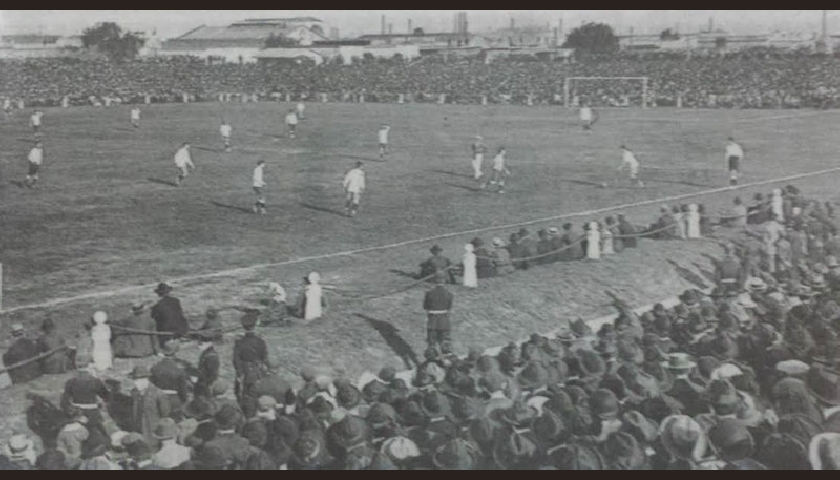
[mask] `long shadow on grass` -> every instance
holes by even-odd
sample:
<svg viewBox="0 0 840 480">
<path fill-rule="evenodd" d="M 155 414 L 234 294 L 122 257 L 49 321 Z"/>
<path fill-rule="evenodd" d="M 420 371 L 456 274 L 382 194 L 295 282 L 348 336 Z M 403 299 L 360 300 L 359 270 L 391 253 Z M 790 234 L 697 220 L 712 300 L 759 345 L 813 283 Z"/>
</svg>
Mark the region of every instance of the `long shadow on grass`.
<svg viewBox="0 0 840 480">
<path fill-rule="evenodd" d="M 385 163 L 388 161 L 374 157 L 368 157 L 352 155 L 342 154 L 336 154 L 335 156 L 339 158 L 343 158 L 357 160 L 361 160 L 367 162 Z"/>
<path fill-rule="evenodd" d="M 692 263 L 703 276 L 708 280 L 714 284 L 715 282 L 716 284 L 716 278 L 714 273 L 706 269 L 701 265 L 695 262 Z"/>
<path fill-rule="evenodd" d="M 346 217 L 344 212 L 326 207 L 323 207 L 301 202 L 297 203 L 304 208 L 332 214 L 337 215 L 342 217 Z"/>
<path fill-rule="evenodd" d="M 251 214 L 252 210 L 244 207 L 226 204 L 215 201 L 211 201 L 210 203 L 217 207 L 229 209 L 234 210 L 245 213 Z"/>
<path fill-rule="evenodd" d="M 666 259 L 667 262 L 674 267 L 674 268 L 681 277 L 690 283 L 701 289 L 707 288 L 708 286 L 703 278 L 690 270 L 685 268 L 681 266 L 676 262 L 670 259 Z"/>
<path fill-rule="evenodd" d="M 638 187 L 629 186 L 607 185 L 607 187 L 602 186 L 602 184 L 597 182 L 584 180 L 572 179 L 561 179 L 558 181 L 562 182 L 594 187 L 600 188 L 621 189 L 635 189 Z"/>
<path fill-rule="evenodd" d="M 444 182 L 444 184 L 455 187 L 471 191 L 480 193 L 485 191 L 480 188 L 463 185 L 456 184 L 448 182 Z"/>
<path fill-rule="evenodd" d="M 473 178 L 473 176 L 468 174 L 454 172 L 440 169 L 430 169 L 430 171 L 458 177 L 469 178 Z"/>
<path fill-rule="evenodd" d="M 178 184 L 173 181 L 169 181 L 150 177 L 151 178 L 147 178 L 147 181 L 154 183 L 175 187 L 178 187 Z"/>
<path fill-rule="evenodd" d="M 419 364 L 418 357 L 411 347 L 401 336 L 398 329 L 390 323 L 385 321 L 376 319 L 360 313 L 353 314 L 367 321 L 371 327 L 378 331 L 391 350 L 401 358 L 408 369 L 410 369 Z"/>
<path fill-rule="evenodd" d="M 682 185 L 707 188 L 715 188 L 721 185 L 714 185 L 708 184 L 698 183 L 687 181 L 662 180 L 662 179 L 645 179 L 645 182 L 650 183 L 660 183 Z"/>
</svg>

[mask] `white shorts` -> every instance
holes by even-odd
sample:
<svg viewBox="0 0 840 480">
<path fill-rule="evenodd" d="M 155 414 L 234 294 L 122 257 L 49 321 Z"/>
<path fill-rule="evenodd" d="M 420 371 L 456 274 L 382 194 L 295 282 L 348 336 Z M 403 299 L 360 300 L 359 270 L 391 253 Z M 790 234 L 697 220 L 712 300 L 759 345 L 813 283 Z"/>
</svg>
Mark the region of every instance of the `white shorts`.
<svg viewBox="0 0 840 480">
<path fill-rule="evenodd" d="M 639 167 L 637 166 L 630 168 L 630 178 L 634 180 L 637 179 L 638 175 Z"/>
<path fill-rule="evenodd" d="M 349 192 L 348 190 L 347 195 L 347 200 L 350 201 L 355 204 L 359 204 L 360 203 L 361 193 L 357 192 Z"/>
<path fill-rule="evenodd" d="M 484 154 L 482 153 L 478 153 L 474 154 L 474 160 L 476 163 L 485 161 L 484 160 Z"/>
</svg>

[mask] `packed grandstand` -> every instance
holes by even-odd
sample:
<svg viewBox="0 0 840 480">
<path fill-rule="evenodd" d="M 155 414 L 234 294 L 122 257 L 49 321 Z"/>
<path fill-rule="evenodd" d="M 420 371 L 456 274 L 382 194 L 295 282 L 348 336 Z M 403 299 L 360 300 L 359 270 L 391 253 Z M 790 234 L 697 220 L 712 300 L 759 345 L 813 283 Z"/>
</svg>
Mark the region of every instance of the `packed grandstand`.
<svg viewBox="0 0 840 480">
<path fill-rule="evenodd" d="M 563 83 L 567 77 L 648 77 L 647 105 L 692 108 L 771 108 L 830 107 L 837 105 L 840 59 L 833 56 L 785 54 L 735 54 L 722 57 L 674 55 L 640 56 L 624 54 L 606 57 L 587 57 L 571 63 L 513 59 L 486 62 L 480 58 L 445 59 L 441 56 L 423 57 L 414 61 L 369 59 L 346 64 L 333 62 L 320 65 L 294 62 L 272 63 L 214 63 L 194 57 L 161 57 L 117 63 L 104 59 L 36 59 L 0 61 L 0 96 L 24 102 L 25 106 L 58 106 L 66 96 L 70 105 L 91 105 L 91 98 L 106 98 L 123 103 L 150 103 L 181 102 L 186 94 L 191 101 L 217 101 L 222 94 L 264 100 L 275 98 L 308 99 L 314 101 L 350 101 L 385 102 L 438 102 L 443 94 L 446 103 L 473 104 L 483 103 L 544 104 L 563 104 Z M 642 86 L 639 82 L 604 81 L 576 84 L 572 97 L 585 98 L 594 106 L 641 106 Z"/>
</svg>

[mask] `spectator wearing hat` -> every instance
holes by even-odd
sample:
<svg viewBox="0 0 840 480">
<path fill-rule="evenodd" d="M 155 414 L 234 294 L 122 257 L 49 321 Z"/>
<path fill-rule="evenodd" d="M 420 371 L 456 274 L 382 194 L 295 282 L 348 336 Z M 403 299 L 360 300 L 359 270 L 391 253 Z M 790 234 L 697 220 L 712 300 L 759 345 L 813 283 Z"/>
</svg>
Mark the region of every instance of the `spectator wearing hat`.
<svg viewBox="0 0 840 480">
<path fill-rule="evenodd" d="M 69 422 L 62 427 L 56 438 L 56 449 L 65 455 L 66 462 L 69 467 L 74 468 L 80 463 L 82 454 L 82 448 L 83 442 L 87 440 L 90 434 L 85 425 L 87 421 L 83 411 L 77 407 L 71 405 L 65 410 L 65 414 Z"/>
<path fill-rule="evenodd" d="M 238 399 L 246 395 L 250 395 L 257 381 L 266 376 L 268 369 L 268 350 L 265 340 L 255 333 L 257 318 L 256 313 L 247 313 L 241 320 L 245 333 L 235 341 L 233 352 L 233 364 L 236 374 L 235 393 Z"/>
<path fill-rule="evenodd" d="M 38 456 L 35 463 L 35 468 L 38 470 L 69 470 L 68 466 L 66 462 L 65 455 L 61 452 L 54 449 L 48 449 Z"/>
<path fill-rule="evenodd" d="M 173 339 L 165 341 L 162 350 L 163 357 L 150 370 L 151 375 L 150 380 L 156 386 L 165 394 L 171 397 L 172 407 L 172 415 L 180 411 L 182 403 L 188 401 L 189 379 L 184 368 L 184 362 L 176 358 L 177 353 L 180 348 L 180 341 Z"/>
<path fill-rule="evenodd" d="M 93 369 L 91 365 L 90 367 L 77 370 L 76 375 L 65 382 L 64 392 L 61 399 L 61 407 L 66 410 L 71 405 L 83 410 L 89 421 L 96 423 L 101 422 L 102 415 L 100 408 L 100 404 L 106 402 L 110 397 L 108 389 L 102 381 L 93 375 Z"/>
<path fill-rule="evenodd" d="M 445 281 L 445 275 L 441 272 L 435 273 L 435 287 L 427 292 L 424 298 L 423 307 L 427 314 L 427 341 L 430 347 L 437 348 L 442 342 L 450 340 L 451 331 L 450 314 L 452 307 L 454 296 L 443 285 Z"/>
<path fill-rule="evenodd" d="M 68 370 L 69 364 L 69 359 L 67 351 L 63 348 L 67 345 L 65 339 L 56 329 L 52 318 L 46 318 L 42 325 L 42 329 L 43 333 L 36 342 L 39 354 L 44 354 L 48 352 L 53 352 L 53 353 L 41 359 L 41 369 L 44 374 L 59 374 L 64 373 Z"/>
<path fill-rule="evenodd" d="M 151 445 L 144 439 L 137 439 L 125 445 L 126 446 L 126 450 L 131 458 L 128 470 L 163 470 L 162 468 L 154 464 L 153 458 L 154 454 L 154 451 Z"/>
<path fill-rule="evenodd" d="M 220 361 L 220 357 L 214 347 L 214 336 L 208 332 L 200 332 L 198 336 L 200 355 L 197 363 L 198 377 L 196 384 L 196 391 L 204 391 L 219 377 Z"/>
<path fill-rule="evenodd" d="M 821 433 L 813 437 L 810 441 L 808 449 L 808 455 L 811 466 L 813 470 L 840 470 L 840 434 L 831 432 L 832 433 Z"/>
<path fill-rule="evenodd" d="M 26 338 L 24 329 L 22 325 L 16 323 L 11 326 L 11 331 L 13 342 L 3 356 L 3 362 L 5 367 L 9 367 L 20 363 L 27 362 L 8 371 L 10 377 L 13 383 L 25 383 L 41 376 L 42 372 L 40 363 L 36 361 L 26 361 L 34 358 L 39 354 L 38 347 L 35 341 Z"/>
<path fill-rule="evenodd" d="M 239 418 L 239 414 L 234 407 L 227 405 L 221 408 L 215 415 L 215 420 L 218 425 L 218 431 L 214 439 L 204 443 L 204 447 L 209 447 L 214 446 L 219 448 L 223 454 L 226 463 L 241 467 L 245 465 L 250 452 L 249 448 L 250 442 L 236 433 L 236 424 Z"/>
<path fill-rule="evenodd" d="M 505 245 L 502 239 L 498 237 L 494 237 L 492 241 L 493 247 L 494 247 L 492 253 L 494 269 L 497 275 L 506 275 L 511 273 L 515 270 L 511 258 L 509 250 Z"/>
<path fill-rule="evenodd" d="M 606 463 L 599 451 L 591 445 L 581 442 L 569 442 L 551 448 L 546 452 L 546 456 L 552 466 L 559 470 L 605 470 Z"/>
<path fill-rule="evenodd" d="M 438 272 L 443 272 L 447 284 L 455 284 L 455 277 L 451 267 L 453 266 L 452 262 L 442 254 L 443 249 L 437 245 L 433 245 L 430 250 L 432 257 L 428 259 L 420 265 L 420 271 L 419 278 L 429 278 L 433 280 L 434 275 Z"/>
<path fill-rule="evenodd" d="M 529 435 L 523 434 L 516 430 L 512 430 L 507 432 L 501 440 L 496 445 L 493 451 L 493 458 L 496 464 L 500 469 L 507 470 L 521 470 L 534 468 L 539 458 L 539 451 L 536 443 Z"/>
<path fill-rule="evenodd" d="M 564 249 L 560 254 L 561 261 L 566 261 L 577 260 L 583 258 L 583 250 L 580 242 L 581 238 L 573 229 L 573 224 L 568 222 L 562 225 L 563 232 L 560 237 L 560 244 Z"/>
<path fill-rule="evenodd" d="M 168 339 L 175 338 L 179 338 L 187 334 L 190 328 L 187 320 L 184 315 L 181 305 L 180 300 L 170 294 L 174 288 L 164 283 L 160 283 L 154 291 L 159 297 L 159 301 L 151 308 L 151 317 L 155 322 L 157 331 L 169 333 L 172 335 L 158 335 L 160 346 L 163 346 Z"/>
<path fill-rule="evenodd" d="M 601 446 L 604 458 L 609 468 L 613 470 L 646 470 L 651 469 L 643 447 L 637 439 L 632 435 L 622 432 L 613 432 L 608 435 Z"/>
<path fill-rule="evenodd" d="M 470 242 L 474 247 L 474 252 L 476 259 L 476 270 L 477 278 L 488 278 L 496 276 L 496 268 L 494 264 L 493 249 L 486 246 L 481 238 L 476 237 Z"/>
<path fill-rule="evenodd" d="M 689 355 L 681 353 L 670 353 L 666 361 L 663 362 L 663 366 L 671 372 L 673 376 L 673 380 L 671 388 L 665 393 L 682 403 L 685 408 L 685 413 L 690 416 L 694 416 L 708 411 L 707 407 L 703 399 L 705 388 L 701 385 L 694 382 L 689 378 L 692 371 L 696 368 L 697 364 L 693 361 Z"/>
<path fill-rule="evenodd" d="M 136 366 L 130 374 L 134 387 L 131 392 L 132 403 L 131 414 L 131 425 L 132 431 L 141 434 L 148 445 L 156 445 L 157 441 L 154 436 L 154 430 L 161 419 L 170 417 L 172 413 L 172 404 L 164 393 L 150 381 L 151 374 L 148 368 L 144 366 Z"/>
<path fill-rule="evenodd" d="M 454 438 L 442 444 L 433 452 L 432 459 L 432 463 L 435 469 L 442 470 L 474 470 L 478 463 L 478 456 L 477 447 L 464 439 Z"/>
<path fill-rule="evenodd" d="M 192 460 L 196 470 L 228 470 L 230 465 L 224 452 L 218 445 L 201 445 L 196 451 Z"/>
<path fill-rule="evenodd" d="M 3 454 L 0 458 L 0 464 L 3 464 L 4 470 L 32 470 L 37 459 L 34 449 L 34 442 L 24 434 L 20 433 L 14 433 L 8 440 L 3 449 Z"/>
<path fill-rule="evenodd" d="M 806 376 L 806 385 L 811 396 L 816 400 L 817 404 L 822 410 L 822 415 L 824 419 L 832 416 L 835 412 L 840 411 L 840 373 L 834 370 L 826 368 L 817 364 L 811 366 Z"/>
<path fill-rule="evenodd" d="M 614 234 L 614 239 L 621 242 L 623 248 L 636 248 L 638 244 L 638 239 L 636 235 L 636 227 L 631 224 L 622 213 L 617 216 L 618 221 L 616 227 L 618 232 Z"/>
<path fill-rule="evenodd" d="M 705 432 L 698 422 L 690 417 L 683 415 L 672 415 L 662 420 L 660 427 L 660 438 L 663 445 L 670 457 L 670 464 L 681 464 L 689 469 L 699 469 L 700 463 L 706 456 L 708 448 L 708 440 Z"/>
<path fill-rule="evenodd" d="M 142 358 L 158 354 L 160 350 L 160 344 L 155 335 L 150 333 L 137 333 L 141 331 L 152 332 L 156 331 L 157 327 L 154 320 L 145 314 L 145 306 L 139 302 L 131 306 L 131 316 L 113 322 L 114 337 L 112 343 L 113 353 L 116 358 Z M 131 331 L 122 329 L 130 329 Z"/>
<path fill-rule="evenodd" d="M 90 435 L 82 444 L 82 456 L 83 460 L 79 465 L 78 470 L 122 470 L 122 466 L 116 463 L 111 461 L 107 454 L 110 447 L 110 439 L 108 435 L 100 429 L 92 429 Z"/>
<path fill-rule="evenodd" d="M 301 433 L 297 440 L 292 448 L 292 454 L 288 464 L 292 469 L 301 470 L 319 470 L 324 469 L 333 461 L 327 450 L 323 435 L 319 432 L 310 430 Z"/>
<path fill-rule="evenodd" d="M 427 421 L 422 429 L 417 429 L 411 432 L 409 436 L 417 445 L 420 450 L 425 453 L 434 452 L 439 447 L 448 441 L 458 436 L 459 430 L 456 424 L 450 420 L 451 412 L 451 403 L 445 395 L 435 391 L 430 391 L 423 396 L 420 408 Z"/>
<path fill-rule="evenodd" d="M 346 415 L 343 419 L 333 424 L 326 431 L 327 447 L 330 453 L 337 461 L 339 466 L 346 466 L 350 463 L 354 463 L 354 459 L 369 463 L 374 452 L 371 448 L 368 442 L 368 438 L 369 434 L 367 426 L 364 420 L 358 417 L 351 415 Z"/>
<path fill-rule="evenodd" d="M 536 253 L 537 257 L 534 262 L 536 264 L 549 264 L 554 262 L 552 252 L 553 250 L 552 239 L 547 229 L 540 229 L 537 233 L 538 240 L 536 244 Z"/>
<path fill-rule="evenodd" d="M 160 443 L 160 447 L 157 452 L 153 457 L 154 464 L 163 469 L 174 469 L 189 461 L 192 454 L 192 448 L 177 444 L 178 431 L 178 427 L 174 420 L 170 418 L 162 418 L 155 427 L 153 435 Z"/>
</svg>

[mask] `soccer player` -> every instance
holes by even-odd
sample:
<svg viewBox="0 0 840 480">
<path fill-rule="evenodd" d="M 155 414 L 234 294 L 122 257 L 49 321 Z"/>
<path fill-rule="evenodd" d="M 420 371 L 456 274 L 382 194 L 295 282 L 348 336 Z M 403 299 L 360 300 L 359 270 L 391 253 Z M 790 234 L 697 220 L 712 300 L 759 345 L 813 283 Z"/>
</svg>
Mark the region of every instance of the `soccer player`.
<svg viewBox="0 0 840 480">
<path fill-rule="evenodd" d="M 483 138 L 480 136 L 475 136 L 475 142 L 471 145 L 473 154 L 472 165 L 474 172 L 474 180 L 480 180 L 482 173 L 482 166 L 485 155 L 488 149 L 483 142 Z"/>
<path fill-rule="evenodd" d="M 265 160 L 259 160 L 253 171 L 253 188 L 256 195 L 256 201 L 253 208 L 254 213 L 265 214 L 266 212 L 266 204 L 263 189 L 265 188 L 266 184 L 264 180 L 264 174 Z"/>
<path fill-rule="evenodd" d="M 305 119 L 304 110 L 305 112 L 305 105 L 303 101 L 301 101 L 297 103 L 296 108 L 297 115 L 300 121 Z"/>
<path fill-rule="evenodd" d="M 4 114 L 6 119 L 10 118 L 12 114 L 12 106 L 11 99 L 7 97 L 3 99 L 3 108 Z"/>
<path fill-rule="evenodd" d="M 180 186 L 182 182 L 186 177 L 190 170 L 194 170 L 195 168 L 191 158 L 191 145 L 189 142 L 185 142 L 176 152 L 174 156 L 174 161 L 178 170 L 178 174 L 176 182 L 176 186 Z"/>
<path fill-rule="evenodd" d="M 630 178 L 631 182 L 636 184 L 639 187 L 644 187 L 644 184 L 638 179 L 639 163 L 635 156 L 634 152 L 626 147 L 625 145 L 621 145 L 622 157 L 622 162 L 618 168 L 618 171 L 622 171 L 626 166 L 629 167 Z"/>
<path fill-rule="evenodd" d="M 361 196 L 365 189 L 365 173 L 363 169 L 363 162 L 358 161 L 355 167 L 347 172 L 344 179 L 343 184 L 346 194 L 346 199 L 345 208 L 349 216 L 354 217 L 359 208 Z"/>
<path fill-rule="evenodd" d="M 33 129 L 34 135 L 37 139 L 41 134 L 40 129 L 42 121 L 43 112 L 35 109 L 30 117 L 30 125 Z"/>
<path fill-rule="evenodd" d="M 134 106 L 130 112 L 130 117 L 132 125 L 135 130 L 139 129 L 140 125 L 140 118 L 141 112 L 138 106 Z"/>
<path fill-rule="evenodd" d="M 225 119 L 222 119 L 220 129 L 220 133 L 224 146 L 226 152 L 231 152 L 232 150 L 230 143 L 230 139 L 232 131 L 232 127 L 227 123 Z"/>
<path fill-rule="evenodd" d="M 24 183 L 29 188 L 34 188 L 35 184 L 39 178 L 38 173 L 43 161 L 44 155 L 43 142 L 38 141 L 28 154 L 28 172 Z"/>
<path fill-rule="evenodd" d="M 390 152 L 388 148 L 389 142 L 389 137 L 390 125 L 383 123 L 380 127 L 378 132 L 379 144 L 379 155 L 380 159 L 384 159 L 385 155 Z"/>
<path fill-rule="evenodd" d="M 579 111 L 580 120 L 584 130 L 589 131 L 593 125 L 597 122 L 598 118 L 598 113 L 587 104 L 583 103 Z"/>
<path fill-rule="evenodd" d="M 293 139 L 296 138 L 296 128 L 298 124 L 298 117 L 294 109 L 291 109 L 286 116 L 285 119 L 287 125 L 289 138 Z"/>
<path fill-rule="evenodd" d="M 493 169 L 492 176 L 489 182 L 490 187 L 498 185 L 498 189 L 497 192 L 501 194 L 505 193 L 504 186 L 505 188 L 505 177 L 511 173 L 506 166 L 506 150 L 504 146 L 499 146 L 497 153 L 493 160 Z M 481 185 L 481 189 L 487 189 L 488 183 L 486 182 Z"/>
<path fill-rule="evenodd" d="M 729 136 L 728 142 L 725 148 L 725 155 L 728 163 L 728 167 L 730 175 L 730 186 L 738 185 L 739 165 L 744 156 L 743 150 L 739 144 L 735 142 L 733 138 Z"/>
</svg>

